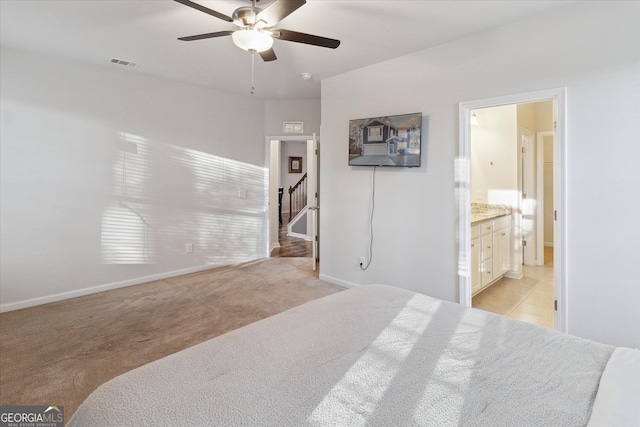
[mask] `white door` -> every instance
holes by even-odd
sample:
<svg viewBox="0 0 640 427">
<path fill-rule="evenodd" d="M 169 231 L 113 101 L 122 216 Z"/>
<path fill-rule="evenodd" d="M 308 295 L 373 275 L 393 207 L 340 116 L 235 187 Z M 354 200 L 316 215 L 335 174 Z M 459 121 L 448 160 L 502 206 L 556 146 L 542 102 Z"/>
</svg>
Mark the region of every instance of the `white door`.
<svg viewBox="0 0 640 427">
<path fill-rule="evenodd" d="M 529 130 L 521 129 L 522 175 L 522 189 L 521 210 L 522 214 L 521 223 L 521 230 L 523 250 L 523 265 L 536 265 L 536 239 L 537 235 L 536 228 L 536 215 L 537 211 L 536 200 L 536 178 L 535 159 L 536 155 L 535 148 L 535 134 Z"/>
<path fill-rule="evenodd" d="M 280 162 L 281 154 L 281 140 L 269 139 L 268 152 L 270 160 L 269 179 L 269 249 L 268 247 L 270 257 L 273 250 L 280 247 L 279 240 L 279 199 L 278 190 L 280 183 L 280 170 L 281 166 Z"/>
<path fill-rule="evenodd" d="M 308 208 L 307 223 L 307 234 L 310 235 L 312 243 L 312 265 L 313 271 L 316 271 L 319 254 L 318 251 L 318 230 L 319 202 L 318 194 L 319 170 L 318 142 L 314 133 L 313 139 L 307 141 L 307 157 L 308 161 L 307 168 L 307 204 Z"/>
</svg>

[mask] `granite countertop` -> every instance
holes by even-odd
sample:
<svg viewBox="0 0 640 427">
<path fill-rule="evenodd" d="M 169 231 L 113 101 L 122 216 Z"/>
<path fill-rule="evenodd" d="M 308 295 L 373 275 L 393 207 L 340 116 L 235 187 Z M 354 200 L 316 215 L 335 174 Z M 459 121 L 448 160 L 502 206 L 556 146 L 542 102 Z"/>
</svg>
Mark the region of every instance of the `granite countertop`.
<svg viewBox="0 0 640 427">
<path fill-rule="evenodd" d="M 471 203 L 471 225 L 481 224 L 480 223 L 511 214 L 511 208 L 506 206 L 496 205 L 483 204 L 479 203 Z"/>
</svg>

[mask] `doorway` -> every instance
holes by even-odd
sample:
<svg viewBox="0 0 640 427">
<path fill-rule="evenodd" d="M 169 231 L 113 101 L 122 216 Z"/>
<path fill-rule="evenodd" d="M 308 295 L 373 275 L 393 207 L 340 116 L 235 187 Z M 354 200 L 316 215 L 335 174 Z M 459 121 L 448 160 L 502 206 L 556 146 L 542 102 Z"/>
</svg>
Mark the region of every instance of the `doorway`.
<svg viewBox="0 0 640 427">
<path fill-rule="evenodd" d="M 515 104 L 472 110 L 471 115 L 475 118 L 470 130 L 471 142 L 471 186 L 472 236 L 478 234 L 477 229 L 482 230 L 482 243 L 477 239 L 472 240 L 472 249 L 475 243 L 481 247 L 482 255 L 475 267 L 484 282 L 476 283 L 472 291 L 472 306 L 480 309 L 549 328 L 554 328 L 554 310 L 553 263 L 544 265 L 544 258 L 538 259 L 538 247 L 543 248 L 538 222 L 543 223 L 544 209 L 537 208 L 543 201 L 543 188 L 539 188 L 537 161 L 537 132 L 551 132 L 550 142 L 553 149 L 553 102 L 549 100 L 532 103 Z M 498 214 L 509 213 L 489 220 L 486 216 L 494 210 Z M 517 249 L 516 240 L 521 241 L 520 254 L 514 253 Z M 483 231 L 489 224 L 493 225 L 491 234 Z"/>
<path fill-rule="evenodd" d="M 552 319 L 546 326 L 566 331 L 566 300 L 563 263 L 563 190 L 564 183 L 562 161 L 564 149 L 564 89 L 551 90 L 464 103 L 460 104 L 460 155 L 456 161 L 456 187 L 459 217 L 459 280 L 460 302 L 468 306 L 482 305 L 478 296 L 486 292 L 497 294 L 503 289 L 517 289 L 520 295 L 503 295 L 493 301 L 511 302 L 511 307 L 498 308 L 504 314 L 524 320 L 535 304 L 540 304 L 541 294 L 547 292 Z M 483 289 L 472 299 L 471 270 L 477 267 L 471 247 L 471 205 L 480 201 L 490 204 L 509 205 L 512 215 L 511 270 Z M 479 185 L 473 181 L 474 156 L 474 123 L 482 124 L 482 116 L 498 106 L 520 120 L 511 123 L 511 163 L 496 184 L 496 169 L 484 176 Z M 483 158 L 493 169 L 499 162 L 488 161 L 491 157 L 505 155 L 504 149 L 493 147 L 494 153 Z M 535 125 L 545 121 L 540 112 L 546 109 L 550 116 L 546 119 L 547 127 Z M 545 266 L 544 252 L 554 252 Z M 495 144 L 498 138 L 491 136 L 488 141 Z M 551 183 L 545 180 L 545 168 L 547 178 L 551 177 Z M 552 162 L 545 162 L 545 158 L 552 158 Z M 553 232 L 548 234 L 549 223 Z"/>
<path fill-rule="evenodd" d="M 288 257 L 309 258 L 316 261 L 310 261 L 309 265 L 315 272 L 317 265 L 317 231 L 318 169 L 317 141 L 315 135 L 309 136 L 267 138 L 270 161 L 269 174 L 269 217 L 270 243 L 269 252 L 271 257 Z"/>
</svg>

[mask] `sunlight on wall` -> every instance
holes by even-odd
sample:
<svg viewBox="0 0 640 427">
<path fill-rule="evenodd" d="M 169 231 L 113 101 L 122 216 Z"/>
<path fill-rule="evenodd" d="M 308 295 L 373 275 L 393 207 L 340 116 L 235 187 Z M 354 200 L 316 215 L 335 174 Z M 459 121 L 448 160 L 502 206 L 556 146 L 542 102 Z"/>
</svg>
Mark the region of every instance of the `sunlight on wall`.
<svg viewBox="0 0 640 427">
<path fill-rule="evenodd" d="M 460 216 L 459 220 L 461 225 L 469 225 L 471 221 L 469 214 L 469 209 L 463 208 L 470 206 L 470 163 L 468 159 L 459 157 L 455 159 L 454 164 L 455 188 L 455 195 L 459 208 Z M 458 241 L 459 239 L 458 275 L 464 277 L 471 277 L 471 258 L 469 233 L 468 232 L 466 241 L 461 241 L 462 236 L 460 230 L 456 230 Z"/>
<path fill-rule="evenodd" d="M 535 228 L 535 222 L 536 208 L 537 204 L 535 199 L 528 198 L 523 200 L 522 209 L 522 229 L 524 233 L 532 232 Z"/>
<path fill-rule="evenodd" d="M 149 142 L 146 138 L 122 132 L 122 144 L 113 165 L 114 201 L 105 209 L 102 219 L 102 246 L 103 262 L 107 264 L 155 264 L 159 251 L 174 256 L 185 252 L 184 245 L 192 242 L 199 263 L 216 264 L 266 255 L 268 249 L 267 210 L 268 169 L 178 146 Z"/>
<path fill-rule="evenodd" d="M 519 271 L 521 260 L 521 243 L 523 238 L 531 229 L 533 223 L 530 216 L 528 221 L 525 217 L 524 209 L 530 212 L 535 212 L 535 200 L 531 199 L 526 199 L 522 205 L 521 201 L 522 193 L 517 190 L 506 190 L 488 189 L 488 203 L 494 205 L 506 206 L 511 207 L 513 229 L 513 233 L 511 241 L 512 247 L 514 254 L 512 262 L 512 271 Z"/>
<path fill-rule="evenodd" d="M 155 262 L 155 248 L 153 230 L 150 219 L 149 207 L 144 201 L 149 176 L 148 147 L 145 139 L 131 134 L 121 133 L 121 145 L 112 169 L 114 180 L 114 199 L 110 206 L 106 208 L 102 216 L 102 232 L 101 237 L 103 262 L 107 264 L 150 264 Z"/>
<path fill-rule="evenodd" d="M 506 190 L 502 189 L 488 189 L 487 203 L 491 205 L 495 205 L 508 206 L 514 208 L 518 206 L 520 195 L 519 191 L 510 189 Z"/>
</svg>

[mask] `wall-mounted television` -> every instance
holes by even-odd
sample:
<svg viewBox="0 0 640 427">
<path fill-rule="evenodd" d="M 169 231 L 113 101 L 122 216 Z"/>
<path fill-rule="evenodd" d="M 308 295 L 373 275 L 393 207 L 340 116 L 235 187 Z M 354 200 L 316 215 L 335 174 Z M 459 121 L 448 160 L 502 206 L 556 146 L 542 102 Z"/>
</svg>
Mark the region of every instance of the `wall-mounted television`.
<svg viewBox="0 0 640 427">
<path fill-rule="evenodd" d="M 350 120 L 349 125 L 349 166 L 356 166 L 420 167 L 421 163 L 421 147 L 422 113 L 413 113 L 409 114 L 397 115 Z"/>
</svg>

